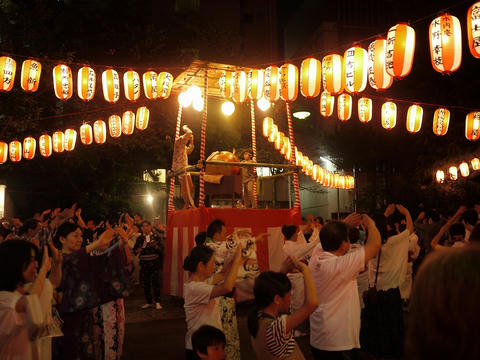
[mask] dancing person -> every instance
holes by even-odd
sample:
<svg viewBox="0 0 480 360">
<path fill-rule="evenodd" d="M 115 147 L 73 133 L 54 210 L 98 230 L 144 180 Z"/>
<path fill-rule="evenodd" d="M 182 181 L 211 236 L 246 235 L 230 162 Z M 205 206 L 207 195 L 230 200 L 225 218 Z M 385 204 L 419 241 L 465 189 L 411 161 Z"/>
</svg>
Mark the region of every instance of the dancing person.
<svg viewBox="0 0 480 360">
<path fill-rule="evenodd" d="M 192 345 L 194 354 L 200 359 L 211 360 L 222 360 L 226 359 L 225 348 L 226 344 L 226 340 L 225 336 L 222 331 L 217 328 L 213 326 L 207 325 L 203 325 L 197 330 L 193 333 L 192 338 Z"/>
<path fill-rule="evenodd" d="M 454 215 L 442 226 L 437 234 L 433 238 L 430 245 L 433 250 L 443 250 L 451 247 L 447 245 L 440 245 L 439 243 L 445 233 L 453 228 L 453 230 L 451 233 L 453 242 L 452 242 L 451 246 L 457 247 L 461 247 L 465 244 L 463 244 L 465 236 L 465 229 L 461 230 L 463 226 L 462 224 L 456 224 L 462 217 L 466 210 L 466 206 L 460 206 Z"/>
<path fill-rule="evenodd" d="M 188 156 L 193 152 L 194 146 L 194 137 L 192 132 L 186 124 L 182 127 L 184 134 L 175 139 L 173 155 L 172 171 L 185 171 L 178 176 L 181 186 L 181 190 L 184 203 L 184 210 L 195 206 L 192 195 L 193 189 L 193 185 L 190 173 L 186 172 L 188 165 Z"/>
<path fill-rule="evenodd" d="M 257 203 L 256 205 L 253 189 L 254 183 L 256 180 L 255 168 L 252 166 L 242 166 L 241 170 L 243 189 L 243 201 L 245 208 L 257 208 Z M 243 158 L 242 163 L 253 163 L 252 157 L 252 153 L 248 150 L 243 153 Z"/>
</svg>

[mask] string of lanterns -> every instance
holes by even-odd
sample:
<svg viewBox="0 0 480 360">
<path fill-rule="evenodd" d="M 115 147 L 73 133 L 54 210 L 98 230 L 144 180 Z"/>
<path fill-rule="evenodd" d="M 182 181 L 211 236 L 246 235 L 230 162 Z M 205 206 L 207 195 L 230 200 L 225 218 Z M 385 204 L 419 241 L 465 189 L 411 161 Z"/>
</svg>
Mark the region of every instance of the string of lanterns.
<svg viewBox="0 0 480 360">
<path fill-rule="evenodd" d="M 150 112 L 147 107 L 142 106 L 137 109 L 136 113 L 129 110 L 124 112 L 121 117 L 115 114 L 108 117 L 108 134 L 113 138 L 119 138 L 122 134 L 127 135 L 133 134 L 135 126 L 139 130 L 144 131 L 147 127 L 149 122 Z M 77 131 L 71 128 L 69 128 L 64 131 L 57 130 L 52 135 L 46 134 L 41 135 L 38 140 L 38 146 L 40 154 L 44 157 L 50 157 L 53 152 L 58 153 L 74 151 L 77 139 Z M 4 164 L 9 157 L 11 162 L 18 162 L 24 159 L 30 160 L 35 157 L 37 142 L 35 138 L 31 136 L 27 136 L 22 142 L 14 140 L 7 144 L 6 142 L 0 141 L 0 164 Z M 105 144 L 107 137 L 107 123 L 100 119 L 93 122 L 93 127 L 88 123 L 82 124 L 79 129 L 80 137 L 80 141 L 85 145 L 90 145 L 95 141 L 96 144 Z"/>
<path fill-rule="evenodd" d="M 470 165 L 466 161 L 462 161 L 458 166 L 453 165 L 448 167 L 448 170 L 445 171 L 441 169 L 438 169 L 435 174 L 435 178 L 436 182 L 440 184 L 445 182 L 446 178 L 445 177 L 446 173 L 448 175 L 448 179 L 455 182 L 458 178 L 458 171 L 464 177 L 468 177 L 470 174 L 470 166 L 471 166 L 472 171 L 476 171 L 480 170 L 480 158 L 475 157 L 470 161 Z"/>
<path fill-rule="evenodd" d="M 326 187 L 342 189 L 354 189 L 354 180 L 353 176 L 336 174 L 328 171 L 319 165 L 315 163 L 295 147 L 294 146 L 295 151 L 296 165 L 302 167 L 302 171 L 305 175 L 309 176 L 318 183 Z M 293 153 L 289 138 L 282 132 L 278 130 L 278 126 L 276 125 L 271 117 L 265 117 L 262 126 L 262 133 L 275 148 L 277 150 L 284 156 L 287 161 L 291 161 Z"/>
</svg>

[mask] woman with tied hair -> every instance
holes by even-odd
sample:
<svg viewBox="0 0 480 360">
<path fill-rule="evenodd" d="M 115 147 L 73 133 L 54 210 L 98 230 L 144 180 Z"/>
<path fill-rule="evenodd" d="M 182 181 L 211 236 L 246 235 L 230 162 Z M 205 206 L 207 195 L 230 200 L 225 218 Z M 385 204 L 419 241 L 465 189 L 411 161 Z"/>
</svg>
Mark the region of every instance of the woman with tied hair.
<svg viewBox="0 0 480 360">
<path fill-rule="evenodd" d="M 458 359 L 467 360 L 480 359 L 480 333 L 479 329 L 480 309 L 479 303 L 480 295 L 480 247 L 477 243 L 465 247 L 432 253 L 421 266 L 414 281 L 407 323 L 406 342 L 406 352 L 411 360 L 435 359 Z"/>
</svg>

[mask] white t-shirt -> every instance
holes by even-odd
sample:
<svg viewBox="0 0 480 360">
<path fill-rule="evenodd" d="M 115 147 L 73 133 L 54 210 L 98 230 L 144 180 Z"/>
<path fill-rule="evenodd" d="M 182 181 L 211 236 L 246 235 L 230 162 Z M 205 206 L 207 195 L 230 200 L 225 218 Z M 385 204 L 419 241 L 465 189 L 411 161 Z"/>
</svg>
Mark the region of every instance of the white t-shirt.
<svg viewBox="0 0 480 360">
<path fill-rule="evenodd" d="M 360 347 L 359 337 L 360 327 L 360 307 L 357 284 L 358 273 L 365 267 L 365 251 L 363 247 L 355 251 L 350 252 L 343 256 L 337 256 L 328 251 L 324 251 L 318 246 L 313 252 L 309 266 L 315 284 L 319 306 L 310 316 L 310 345 L 317 349 L 331 351 L 342 351 Z"/>
<path fill-rule="evenodd" d="M 185 340 L 186 344 L 186 349 L 192 349 L 191 335 L 202 325 L 210 325 L 222 330 L 222 326 L 219 308 L 216 298 L 211 299 L 210 296 L 214 286 L 204 282 L 192 281 L 184 284 L 184 306 L 186 317 L 187 327 L 187 331 Z"/>
<path fill-rule="evenodd" d="M 408 256 L 410 241 L 409 243 L 410 234 L 408 230 L 404 230 L 402 233 L 392 236 L 387 239 L 386 243 L 381 246 L 381 252 L 378 279 L 377 282 L 377 290 L 386 290 L 398 287 L 402 284 L 405 279 L 407 270 Z M 369 280 L 370 286 L 374 286 L 378 255 L 378 254 L 370 260 L 368 264 L 369 272 Z"/>
</svg>

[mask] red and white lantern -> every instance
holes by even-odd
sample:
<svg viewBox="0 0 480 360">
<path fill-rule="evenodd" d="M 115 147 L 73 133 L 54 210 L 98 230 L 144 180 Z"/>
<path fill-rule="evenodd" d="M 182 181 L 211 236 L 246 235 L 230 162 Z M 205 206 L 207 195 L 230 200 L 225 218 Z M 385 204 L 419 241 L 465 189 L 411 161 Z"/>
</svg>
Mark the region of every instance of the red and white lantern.
<svg viewBox="0 0 480 360">
<path fill-rule="evenodd" d="M 337 54 L 329 54 L 323 58 L 322 63 L 322 70 L 323 86 L 324 90 L 333 95 L 337 95 L 343 92 L 344 88 L 343 59 L 341 55 Z"/>
<path fill-rule="evenodd" d="M 121 136 L 122 132 L 122 127 L 121 120 L 120 116 L 116 115 L 111 115 L 108 120 L 109 126 L 109 132 L 110 136 L 116 138 Z"/>
<path fill-rule="evenodd" d="M 85 101 L 89 101 L 93 98 L 95 94 L 96 82 L 96 76 L 95 71 L 91 68 L 86 66 L 79 69 L 78 73 L 77 86 L 77 90 L 79 98 Z"/>
<path fill-rule="evenodd" d="M 23 61 L 21 73 L 21 86 L 24 91 L 29 92 L 33 92 L 37 91 L 41 74 L 41 66 L 40 62 L 32 59 L 27 60 Z"/>
<path fill-rule="evenodd" d="M 351 93 L 355 94 L 361 92 L 365 89 L 367 82 L 368 72 L 368 55 L 366 50 L 359 46 L 355 46 L 350 48 L 345 51 L 343 60 L 344 72 L 344 78 L 345 90 Z"/>
<path fill-rule="evenodd" d="M 105 100 L 110 103 L 115 103 L 119 100 L 120 94 L 120 82 L 118 73 L 113 69 L 107 69 L 102 74 L 102 78 L 103 92 Z"/>
<path fill-rule="evenodd" d="M 7 161 L 9 153 L 8 144 L 4 142 L 0 142 L 0 164 L 4 164 Z"/>
<path fill-rule="evenodd" d="M 92 144 L 93 140 L 93 132 L 92 127 L 88 124 L 83 124 L 80 128 L 80 137 L 81 141 L 84 145 L 88 145 Z"/>
<path fill-rule="evenodd" d="M 469 168 L 469 166 L 467 162 L 462 162 L 459 166 L 459 168 L 460 172 L 463 177 L 468 177 L 470 173 Z"/>
<path fill-rule="evenodd" d="M 157 75 L 154 71 L 149 71 L 143 74 L 143 79 L 144 93 L 147 98 L 151 100 L 152 100 L 156 99 L 158 95 L 157 90 Z"/>
<path fill-rule="evenodd" d="M 352 111 L 352 98 L 350 95 L 346 94 L 342 94 L 338 96 L 337 110 L 337 114 L 340 121 L 346 121 L 350 119 Z"/>
<path fill-rule="evenodd" d="M 289 102 L 295 101 L 298 95 L 298 88 L 299 72 L 298 67 L 292 64 L 288 63 L 281 66 L 280 71 L 280 82 L 281 92 L 280 96 L 284 101 Z"/>
<path fill-rule="evenodd" d="M 269 137 L 273 129 L 273 127 L 274 123 L 272 118 L 270 117 L 265 117 L 262 124 L 262 132 L 264 137 Z"/>
<path fill-rule="evenodd" d="M 274 144 L 276 150 L 280 151 L 282 149 L 283 145 L 283 141 L 285 137 L 285 134 L 283 132 L 279 131 L 277 134 Z"/>
<path fill-rule="evenodd" d="M 389 29 L 387 36 L 385 65 L 386 70 L 392 77 L 400 79 L 406 76 L 410 73 L 412 67 L 415 48 L 415 32 L 413 28 L 404 23 L 399 23 Z"/>
<path fill-rule="evenodd" d="M 233 99 L 236 103 L 242 103 L 246 100 L 247 96 L 247 75 L 245 71 L 235 71 L 234 75 L 234 79 L 233 96 L 232 95 Z"/>
<path fill-rule="evenodd" d="M 480 170 L 480 159 L 478 158 L 473 158 L 471 161 L 471 165 L 473 170 Z"/>
<path fill-rule="evenodd" d="M 130 135 L 134 132 L 135 122 L 135 116 L 134 112 L 130 111 L 125 111 L 122 116 L 122 133 L 126 135 Z"/>
<path fill-rule="evenodd" d="M 102 144 L 106 142 L 106 134 L 107 134 L 105 121 L 101 120 L 98 120 L 94 122 L 93 131 L 94 135 L 94 139 L 97 144 Z"/>
<path fill-rule="evenodd" d="M 260 69 L 253 69 L 248 72 L 247 80 L 248 94 L 249 98 L 253 100 L 259 100 L 263 97 L 264 87 L 264 70 Z"/>
<path fill-rule="evenodd" d="M 470 7 L 467 13 L 467 29 L 469 48 L 472 55 L 476 58 L 480 58 L 480 2 L 477 2 Z"/>
<path fill-rule="evenodd" d="M 233 85 L 234 73 L 231 71 L 223 71 L 219 79 L 219 85 L 221 93 L 224 98 L 229 99 L 232 97 L 233 93 Z"/>
<path fill-rule="evenodd" d="M 444 108 L 439 108 L 434 111 L 433 125 L 433 130 L 434 134 L 438 136 L 442 136 L 446 134 L 448 130 L 450 118 L 450 112 L 448 109 Z"/>
<path fill-rule="evenodd" d="M 55 95 L 56 95 L 58 99 L 62 100 L 66 100 L 72 97 L 73 91 L 73 84 L 72 73 L 71 68 L 64 64 L 60 64 L 55 66 L 52 72 L 53 74 L 53 79 Z"/>
<path fill-rule="evenodd" d="M 15 77 L 16 69 L 16 64 L 15 60 L 11 58 L 3 55 L 0 59 L 0 75 L 1 77 L 0 92 L 6 91 L 10 91 L 13 87 Z"/>
<path fill-rule="evenodd" d="M 386 129 L 386 130 L 390 130 L 394 128 L 396 124 L 397 111 L 397 107 L 395 103 L 391 102 L 385 102 L 382 106 L 382 127 Z"/>
<path fill-rule="evenodd" d="M 467 113 L 466 120 L 465 131 L 465 135 L 467 139 L 473 141 L 477 140 L 480 136 L 480 112 L 472 112 L 468 114 Z"/>
<path fill-rule="evenodd" d="M 139 99 L 140 95 L 140 78 L 138 73 L 132 70 L 130 70 L 126 72 L 125 71 L 123 79 L 124 87 L 124 93 L 126 98 L 130 101 L 135 101 Z"/>
<path fill-rule="evenodd" d="M 429 29 L 430 51 L 432 66 L 438 72 L 447 74 L 456 71 L 460 66 L 462 58 L 462 46 L 461 27 L 458 18 L 449 14 L 445 14 L 438 17 L 431 22 Z"/>
<path fill-rule="evenodd" d="M 278 100 L 280 96 L 280 69 L 276 66 L 270 66 L 265 69 L 264 88 L 264 97 L 270 102 L 274 102 Z"/>
<path fill-rule="evenodd" d="M 370 122 L 372 118 L 372 100 L 369 98 L 363 97 L 358 100 L 358 115 L 360 122 L 365 123 Z"/>
<path fill-rule="evenodd" d="M 157 94 L 159 99 L 167 99 L 170 95 L 173 84 L 173 79 L 174 81 L 172 74 L 171 74 L 167 72 L 160 72 L 157 77 Z"/>
<path fill-rule="evenodd" d="M 268 137 L 268 141 L 272 143 L 274 143 L 276 139 L 278 131 L 278 126 L 274 124 L 272 125 L 272 129 L 269 136 Z"/>
<path fill-rule="evenodd" d="M 318 59 L 312 58 L 308 58 L 303 60 L 301 64 L 300 77 L 300 89 L 303 96 L 307 98 L 312 98 L 318 96 L 320 92 L 322 84 L 322 63 Z"/>
<path fill-rule="evenodd" d="M 421 106 L 417 105 L 411 105 L 408 110 L 407 115 L 406 127 L 408 132 L 413 133 L 417 133 L 420 129 L 422 124 L 423 114 L 423 109 Z"/>
<path fill-rule="evenodd" d="M 374 89 L 379 90 L 384 90 L 388 88 L 392 85 L 393 81 L 393 77 L 386 71 L 385 63 L 386 59 L 386 46 L 387 42 L 385 38 L 378 38 L 369 45 L 368 50 L 368 78 L 370 86 Z"/>
<path fill-rule="evenodd" d="M 40 136 L 39 141 L 39 149 L 40 153 L 43 157 L 47 157 L 51 156 L 53 149 L 52 141 L 52 137 L 48 134 L 44 134 Z"/>
<path fill-rule="evenodd" d="M 59 153 L 63 152 L 64 150 L 64 133 L 61 131 L 57 131 L 55 132 L 54 132 L 52 137 L 53 151 Z"/>
<path fill-rule="evenodd" d="M 320 112 L 323 117 L 328 117 L 332 115 L 334 106 L 334 97 L 329 93 L 325 91 L 323 91 L 320 98 Z"/>
<path fill-rule="evenodd" d="M 139 130 L 144 130 L 147 128 L 149 121 L 149 117 L 150 113 L 147 107 L 140 107 L 137 109 L 136 116 L 136 128 Z"/>
<path fill-rule="evenodd" d="M 10 160 L 13 162 L 19 162 L 22 158 L 22 146 L 20 142 L 20 141 L 15 140 L 9 143 L 9 150 Z"/>
<path fill-rule="evenodd" d="M 34 158 L 36 149 L 36 139 L 30 136 L 24 139 L 23 144 L 23 158 L 30 160 Z"/>
<path fill-rule="evenodd" d="M 66 129 L 64 135 L 64 147 L 66 151 L 70 151 L 74 150 L 76 143 L 77 135 L 77 131 L 69 128 L 70 129 Z"/>
</svg>

